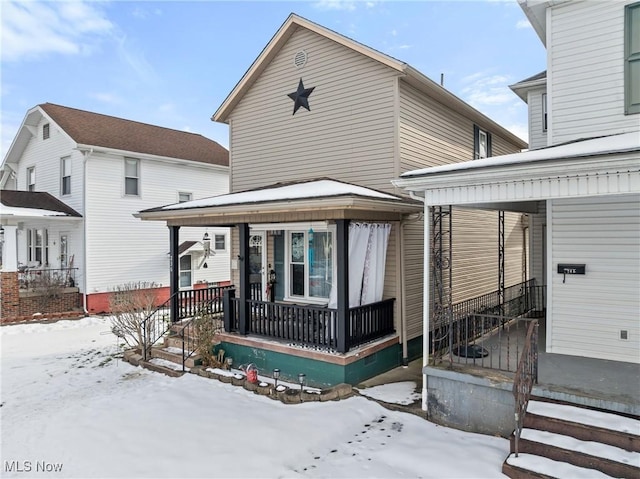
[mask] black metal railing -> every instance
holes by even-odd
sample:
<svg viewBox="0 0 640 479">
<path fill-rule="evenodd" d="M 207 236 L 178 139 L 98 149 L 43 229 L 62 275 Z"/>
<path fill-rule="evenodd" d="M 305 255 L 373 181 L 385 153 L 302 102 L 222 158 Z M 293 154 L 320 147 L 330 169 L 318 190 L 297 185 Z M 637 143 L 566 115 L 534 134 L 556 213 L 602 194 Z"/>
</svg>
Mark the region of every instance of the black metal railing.
<svg viewBox="0 0 640 479">
<path fill-rule="evenodd" d="M 172 325 L 171 316 L 171 302 L 181 293 L 178 291 L 171 296 L 163 303 L 152 311 L 140 324 L 142 335 L 141 351 L 143 360 L 147 361 L 150 357 L 152 346 L 167 334 Z"/>
<path fill-rule="evenodd" d="M 336 348 L 339 331 L 337 310 L 321 306 L 281 303 L 253 300 L 247 300 L 248 310 L 247 332 L 265 337 L 288 341 L 299 344 L 316 346 L 332 350 Z M 349 309 L 348 343 L 351 348 L 394 333 L 394 298 Z M 240 299 L 235 296 L 235 290 L 231 289 L 225 293 L 224 316 L 225 331 L 240 331 Z"/>
<path fill-rule="evenodd" d="M 514 453 L 517 458 L 519 450 L 519 441 L 533 384 L 538 382 L 538 320 L 532 320 L 528 326 L 524 348 L 521 355 L 514 380 L 513 391 L 515 403 Z"/>
<path fill-rule="evenodd" d="M 194 354 L 198 348 L 196 335 L 194 329 L 193 318 L 182 324 L 175 334 L 181 339 L 182 353 L 182 371 L 186 371 L 186 361 Z"/>
<path fill-rule="evenodd" d="M 263 296 L 262 283 L 258 282 L 249 284 L 250 298 L 252 300 L 261 301 L 263 300 Z"/>
<path fill-rule="evenodd" d="M 189 318 L 201 313 L 212 314 L 222 314 L 223 310 L 223 302 L 224 290 L 233 289 L 233 285 L 215 286 L 206 288 L 183 290 L 179 292 L 178 303 L 179 307 L 178 319 Z"/>
<path fill-rule="evenodd" d="M 76 287 L 76 274 L 79 268 L 64 268 L 52 269 L 30 268 L 21 268 L 18 273 L 19 288 L 25 290 L 30 289 L 57 288 Z"/>
<path fill-rule="evenodd" d="M 388 299 L 383 301 L 352 308 L 349 309 L 350 331 L 349 346 L 354 347 L 390 334 L 394 333 L 394 305 L 395 299 Z"/>
<path fill-rule="evenodd" d="M 505 289 L 503 303 L 497 291 L 455 304 L 446 315 L 441 315 L 445 320 L 433 325 L 431 329 L 431 349 L 434 365 L 447 360 L 450 365 L 458 363 L 515 372 L 525 343 L 526 329 L 531 318 L 544 317 L 546 291 L 544 286 L 536 286 L 534 279 Z"/>
</svg>

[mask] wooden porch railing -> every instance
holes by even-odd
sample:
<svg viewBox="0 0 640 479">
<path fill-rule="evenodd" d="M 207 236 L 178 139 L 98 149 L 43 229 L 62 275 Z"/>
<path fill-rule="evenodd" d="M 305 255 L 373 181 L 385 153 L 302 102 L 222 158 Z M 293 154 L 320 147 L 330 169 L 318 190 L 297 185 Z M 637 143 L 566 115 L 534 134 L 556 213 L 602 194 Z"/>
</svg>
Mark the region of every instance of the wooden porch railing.
<svg viewBox="0 0 640 479">
<path fill-rule="evenodd" d="M 249 309 L 248 332 L 256 335 L 334 350 L 337 346 L 337 336 L 339 332 L 337 321 L 337 310 L 319 306 L 269 302 L 253 300 L 248 300 Z M 349 309 L 349 336 L 347 344 L 352 348 L 393 333 L 394 329 L 394 298 Z M 224 322 L 226 332 L 239 331 L 239 309 L 240 299 L 235 296 L 235 290 L 231 289 L 225 292 L 224 309 Z"/>
</svg>

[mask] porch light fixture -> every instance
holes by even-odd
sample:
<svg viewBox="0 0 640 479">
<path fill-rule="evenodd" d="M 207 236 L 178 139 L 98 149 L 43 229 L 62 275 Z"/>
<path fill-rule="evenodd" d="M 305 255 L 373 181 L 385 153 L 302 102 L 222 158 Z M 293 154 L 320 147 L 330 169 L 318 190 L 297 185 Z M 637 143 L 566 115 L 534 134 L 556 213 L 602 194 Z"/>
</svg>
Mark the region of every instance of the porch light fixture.
<svg viewBox="0 0 640 479">
<path fill-rule="evenodd" d="M 205 232 L 202 239 L 204 253 L 204 257 L 207 258 L 209 257 L 211 249 L 211 243 L 209 234 L 205 230 Z"/>
<path fill-rule="evenodd" d="M 274 387 L 277 388 L 278 382 L 278 380 L 280 376 L 280 369 L 276 368 L 273 371 L 273 377 L 275 382 Z"/>
<path fill-rule="evenodd" d="M 303 387 L 305 382 L 306 376 L 304 373 L 299 373 L 298 378 L 300 386 L 301 400 L 302 402 L 302 397 Z"/>
</svg>

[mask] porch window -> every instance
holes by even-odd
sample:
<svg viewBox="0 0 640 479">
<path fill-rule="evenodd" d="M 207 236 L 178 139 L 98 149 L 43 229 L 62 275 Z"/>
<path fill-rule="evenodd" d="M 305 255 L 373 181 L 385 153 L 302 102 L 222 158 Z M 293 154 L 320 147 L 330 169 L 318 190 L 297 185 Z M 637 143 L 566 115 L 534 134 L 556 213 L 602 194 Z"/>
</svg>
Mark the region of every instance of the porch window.
<svg viewBox="0 0 640 479">
<path fill-rule="evenodd" d="M 27 180 L 27 191 L 35 191 L 35 167 L 36 166 L 27 168 L 26 172 Z"/>
<path fill-rule="evenodd" d="M 625 76 L 624 80 L 625 92 L 625 114 L 635 114 L 640 113 L 640 2 L 625 6 L 625 35 L 624 56 L 625 60 L 624 69 Z"/>
<path fill-rule="evenodd" d="M 61 159 L 61 195 L 69 195 L 71 192 L 71 157 L 66 157 Z"/>
<path fill-rule="evenodd" d="M 191 255 L 184 255 L 180 257 L 179 266 L 179 288 L 190 288 L 192 285 L 192 260 Z"/>
<path fill-rule="evenodd" d="M 29 263 L 36 263 L 39 265 L 48 264 L 49 260 L 48 245 L 48 233 L 46 229 L 27 229 L 27 258 Z"/>
<path fill-rule="evenodd" d="M 491 147 L 491 134 L 488 132 L 479 128 L 477 125 L 474 125 L 474 159 L 478 159 L 487 158 L 492 156 Z"/>
<path fill-rule="evenodd" d="M 333 282 L 333 233 L 329 231 L 316 231 L 310 229 L 306 231 L 289 231 L 289 273 L 289 291 L 291 296 L 300 297 L 312 300 L 328 300 Z"/>
<path fill-rule="evenodd" d="M 139 195 L 139 160 L 134 158 L 125 158 L 125 195 L 131 195 L 135 196 Z"/>
</svg>

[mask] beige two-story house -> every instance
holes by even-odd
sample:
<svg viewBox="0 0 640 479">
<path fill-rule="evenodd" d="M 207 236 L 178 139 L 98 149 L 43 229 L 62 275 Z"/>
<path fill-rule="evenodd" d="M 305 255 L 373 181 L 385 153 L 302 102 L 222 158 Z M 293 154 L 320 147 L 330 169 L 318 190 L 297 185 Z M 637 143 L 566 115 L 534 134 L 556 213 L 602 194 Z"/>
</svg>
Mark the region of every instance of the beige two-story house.
<svg viewBox="0 0 640 479">
<path fill-rule="evenodd" d="M 230 151 L 230 194 L 145 210 L 137 215 L 144 220 L 165 221 L 172 231 L 171 248 L 174 253 L 179 242 L 179 227 L 232 226 L 232 279 L 236 294 L 228 299 L 222 347 L 236 364 L 253 363 L 268 374 L 275 367 L 291 378 L 305 372 L 307 382 L 319 385 L 357 382 L 420 356 L 423 342 L 423 204 L 392 185 L 390 180 L 412 169 L 518 152 L 528 144 L 407 64 L 292 13 L 211 118 L 229 125 Z M 432 294 L 457 303 L 523 280 L 522 250 L 524 233 L 520 214 L 505 213 L 500 224 L 497 211 L 443 209 L 429 226 L 448 266 Z M 508 239 L 502 252 L 495 247 L 499 228 Z"/>
</svg>

